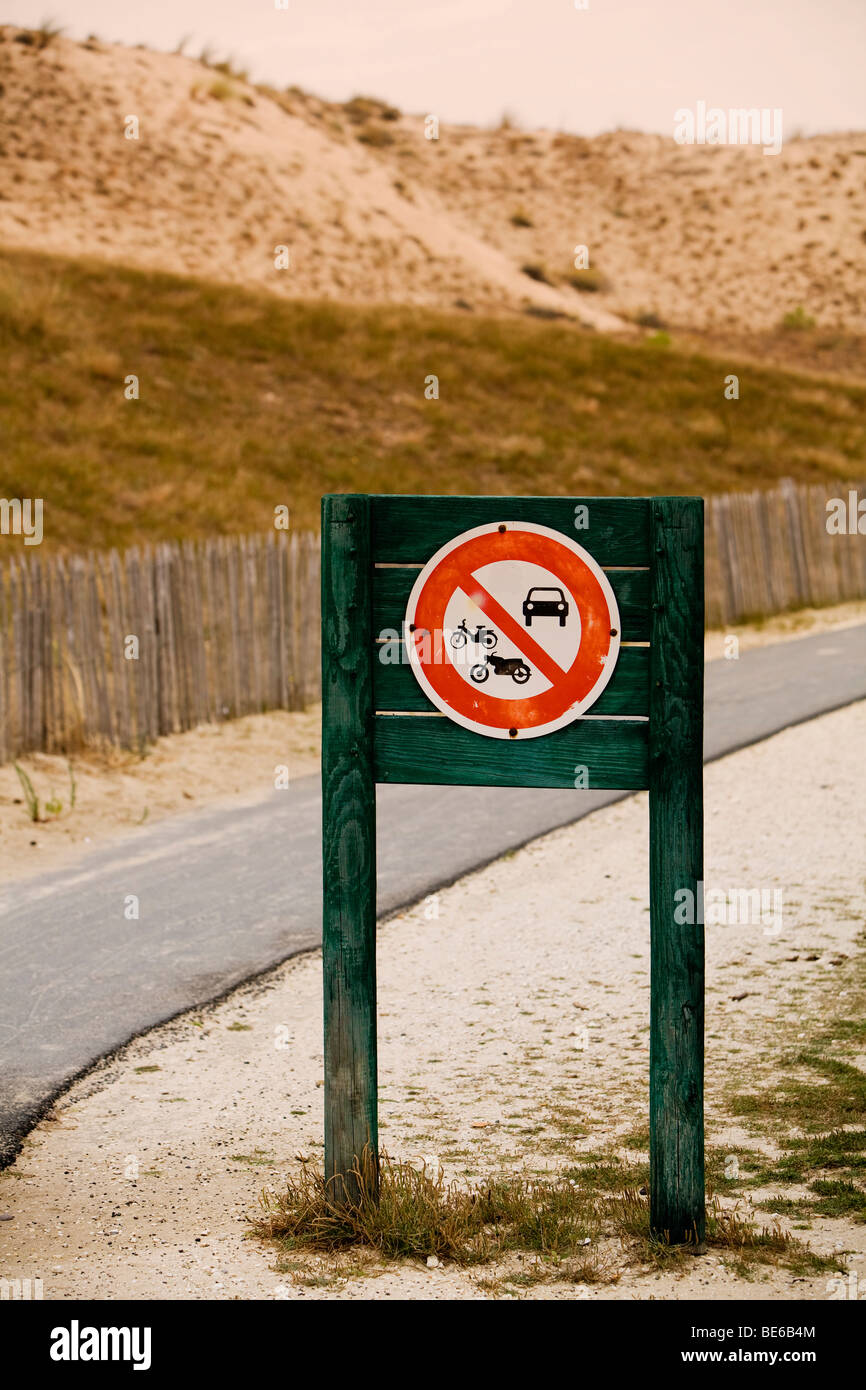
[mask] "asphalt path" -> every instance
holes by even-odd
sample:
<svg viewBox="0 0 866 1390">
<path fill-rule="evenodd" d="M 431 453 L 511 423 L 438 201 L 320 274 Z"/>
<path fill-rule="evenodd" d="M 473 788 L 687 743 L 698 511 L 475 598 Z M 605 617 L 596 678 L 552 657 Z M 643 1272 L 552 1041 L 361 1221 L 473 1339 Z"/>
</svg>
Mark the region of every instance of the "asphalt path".
<svg viewBox="0 0 866 1390">
<path fill-rule="evenodd" d="M 89 855 L 74 867 L 0 887 L 0 1165 L 13 1157 L 27 1131 L 74 1076 L 136 1035 L 179 1013 L 217 998 L 235 986 L 321 941 L 320 785 L 318 777 L 308 777 L 252 806 L 199 812 L 143 829 L 135 838 Z M 381 786 L 378 791 L 378 899 L 380 916 L 393 912 L 551 829 L 577 820 L 626 793 L 521 789 Z M 705 755 L 709 761 L 825 712 L 866 697 L 866 625 L 765 647 L 706 666 Z M 139 920 L 127 920 L 123 907 L 131 893 L 139 899 Z"/>
</svg>

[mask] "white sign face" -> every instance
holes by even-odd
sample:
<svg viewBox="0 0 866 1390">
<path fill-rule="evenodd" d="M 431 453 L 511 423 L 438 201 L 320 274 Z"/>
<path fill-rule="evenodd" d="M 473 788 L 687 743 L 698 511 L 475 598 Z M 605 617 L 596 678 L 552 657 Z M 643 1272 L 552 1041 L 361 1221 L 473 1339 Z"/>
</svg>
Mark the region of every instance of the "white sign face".
<svg viewBox="0 0 866 1390">
<path fill-rule="evenodd" d="M 433 704 L 457 723 L 485 736 L 502 738 L 537 737 L 564 726 L 584 713 L 598 698 L 614 671 L 620 644 L 620 623 L 616 600 L 607 577 L 589 553 L 562 532 L 524 522 L 493 523 L 464 532 L 442 547 L 421 571 L 411 593 L 405 619 L 405 639 L 414 674 Z"/>
</svg>

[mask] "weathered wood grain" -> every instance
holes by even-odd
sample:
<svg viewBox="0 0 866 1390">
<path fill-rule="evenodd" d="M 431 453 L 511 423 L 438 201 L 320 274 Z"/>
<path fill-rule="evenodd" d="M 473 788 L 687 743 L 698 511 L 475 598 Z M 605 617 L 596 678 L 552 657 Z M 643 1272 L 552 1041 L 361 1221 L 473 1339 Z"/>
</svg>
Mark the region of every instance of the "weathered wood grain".
<svg viewBox="0 0 866 1390">
<path fill-rule="evenodd" d="M 384 715 L 375 717 L 375 776 L 379 782 L 476 786 L 574 788 L 578 769 L 588 768 L 588 789 L 642 789 L 648 787 L 648 723 L 619 720 L 580 720 L 564 728 L 536 738 L 499 739 L 484 737 L 456 724 L 443 715 Z"/>
<path fill-rule="evenodd" d="M 652 1228 L 673 1241 L 704 1240 L 703 1044 L 704 1040 L 704 929 L 700 921 L 682 922 L 683 891 L 690 894 L 696 920 L 699 881 L 703 879 L 703 626 L 704 622 L 703 501 L 695 498 L 659 498 L 652 501 L 653 567 L 649 753 L 651 962 L 650 1093 L 650 1196 Z"/>
<path fill-rule="evenodd" d="M 354 1203 L 361 1195 L 354 1169 L 368 1170 L 375 1183 L 378 1160 L 376 1011 L 376 827 L 372 732 L 373 728 L 372 572 L 369 498 L 349 495 L 322 499 L 322 650 L 323 934 L 325 1074 L 325 1172 L 338 1197 Z"/>
<path fill-rule="evenodd" d="M 377 495 L 372 497 L 373 554 L 375 563 L 424 563 L 455 534 L 454 519 L 459 505 L 460 530 L 514 518 L 559 530 L 588 549 L 600 565 L 646 566 L 649 562 L 649 504 L 645 499 L 522 497 L 478 497 Z M 575 530 L 575 506 L 588 507 L 588 529 Z"/>
<path fill-rule="evenodd" d="M 590 711 L 594 715 L 622 715 L 647 717 L 649 710 L 649 647 L 625 647 L 620 650 L 616 667 L 610 681 Z M 377 645 L 374 666 L 374 691 L 376 712 L 437 712 L 419 684 L 408 661 L 384 662 L 379 658 L 384 654 L 394 653 L 392 644 Z"/>
</svg>

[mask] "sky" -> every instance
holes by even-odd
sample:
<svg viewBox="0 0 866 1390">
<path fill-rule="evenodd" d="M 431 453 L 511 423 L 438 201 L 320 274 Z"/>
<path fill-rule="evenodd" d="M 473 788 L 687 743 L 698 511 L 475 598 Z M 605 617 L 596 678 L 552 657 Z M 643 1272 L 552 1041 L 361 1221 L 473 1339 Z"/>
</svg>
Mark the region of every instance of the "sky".
<svg viewBox="0 0 866 1390">
<path fill-rule="evenodd" d="M 192 56 L 209 43 L 219 57 L 232 55 L 254 78 L 282 87 L 294 84 L 335 101 L 359 94 L 380 96 L 408 112 L 436 114 L 444 121 L 494 125 L 506 112 L 525 126 L 558 128 L 589 135 L 620 126 L 671 134 L 676 109 L 696 106 L 782 108 L 785 135 L 866 127 L 866 0 L 576 0 L 518 0 L 170 0 L 149 0 L 138 6 L 107 0 L 1 0 L 2 22 L 34 27 L 51 14 L 75 39 L 93 33 L 107 40 L 171 50 L 187 35 Z"/>
</svg>

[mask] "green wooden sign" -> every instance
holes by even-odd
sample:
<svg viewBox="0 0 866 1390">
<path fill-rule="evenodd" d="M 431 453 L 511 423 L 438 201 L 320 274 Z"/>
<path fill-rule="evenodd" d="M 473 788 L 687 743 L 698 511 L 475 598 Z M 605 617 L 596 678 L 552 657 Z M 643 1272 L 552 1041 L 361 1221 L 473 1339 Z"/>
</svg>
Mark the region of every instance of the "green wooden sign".
<svg viewBox="0 0 866 1390">
<path fill-rule="evenodd" d="M 354 1169 L 366 1166 L 375 1180 L 378 1150 L 375 935 L 376 919 L 376 782 L 575 788 L 577 767 L 591 789 L 649 790 L 650 816 L 651 1017 L 650 1022 L 650 1201 L 652 1229 L 673 1241 L 704 1239 L 703 1033 L 704 1027 L 704 928 L 676 922 L 677 890 L 696 892 L 703 877 L 703 499 L 690 497 L 585 498 L 332 495 L 322 501 L 323 877 L 324 887 L 325 1171 L 347 1201 L 358 1196 Z M 471 665 L 448 686 L 432 664 L 419 676 L 415 644 L 456 642 L 471 648 Z M 555 570 L 556 535 L 562 552 L 586 552 L 581 606 L 594 583 L 595 608 L 573 612 L 577 570 Z M 544 655 L 560 640 L 576 704 L 564 716 L 557 701 L 555 674 Z M 426 627 L 405 626 L 411 660 L 382 661 L 385 634 L 403 633 L 408 612 L 428 615 Z M 471 591 L 473 622 L 447 601 L 447 566 L 454 582 Z M 520 606 L 491 592 L 487 574 L 504 583 L 513 571 L 515 595 L 529 575 Z M 588 650 L 597 650 L 604 677 L 581 682 L 579 664 Z M 443 560 L 443 583 L 437 587 L 436 560 L 459 539 L 458 558 Z M 515 531 L 539 534 L 524 550 L 496 549 L 516 541 Z M 462 572 L 457 564 L 466 532 L 476 546 Z M 430 583 L 417 603 L 419 573 L 433 560 Z M 476 590 L 465 577 L 471 569 L 482 577 Z M 501 708 L 514 712 L 507 720 L 489 712 Z M 504 555 L 521 557 L 497 571 Z M 448 614 L 465 616 L 449 629 Z"/>
</svg>

